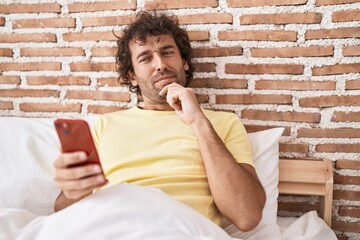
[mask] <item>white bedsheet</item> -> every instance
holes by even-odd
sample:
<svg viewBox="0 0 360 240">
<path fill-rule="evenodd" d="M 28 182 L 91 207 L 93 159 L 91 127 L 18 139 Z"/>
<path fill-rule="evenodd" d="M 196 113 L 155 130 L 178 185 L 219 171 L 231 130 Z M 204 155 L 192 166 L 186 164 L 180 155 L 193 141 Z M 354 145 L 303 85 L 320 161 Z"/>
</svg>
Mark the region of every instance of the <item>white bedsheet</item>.
<svg viewBox="0 0 360 240">
<path fill-rule="evenodd" d="M 336 240 L 335 234 L 326 225 L 323 220 L 317 217 L 316 212 L 311 212 L 298 219 L 285 230 L 283 236 L 279 235 L 279 225 L 266 225 L 250 233 L 238 233 L 234 227 L 227 228 L 227 232 L 222 229 L 189 207 L 172 199 L 159 190 L 127 184 L 121 184 L 96 193 L 69 207 L 57 213 L 46 216 L 37 216 L 27 211 L 18 209 L 0 209 L 0 239 L 8 240 L 13 239 L 26 240 L 41 239 L 91 239 L 160 240 L 182 240 L 186 239 L 193 240 L 230 240 L 240 236 L 247 240 L 254 239 L 275 240 L 279 239 L 300 240 Z"/>
</svg>

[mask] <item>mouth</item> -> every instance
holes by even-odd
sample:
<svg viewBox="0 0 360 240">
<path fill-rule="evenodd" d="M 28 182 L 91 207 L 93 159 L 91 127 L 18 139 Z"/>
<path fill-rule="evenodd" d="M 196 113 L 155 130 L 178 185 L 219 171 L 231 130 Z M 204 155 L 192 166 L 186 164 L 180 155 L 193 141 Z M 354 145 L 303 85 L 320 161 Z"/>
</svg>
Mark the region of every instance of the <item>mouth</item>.
<svg viewBox="0 0 360 240">
<path fill-rule="evenodd" d="M 175 76 L 174 76 L 166 75 L 168 76 L 163 76 L 158 78 L 155 82 L 156 83 L 164 86 L 174 82 L 174 80 Z"/>
</svg>

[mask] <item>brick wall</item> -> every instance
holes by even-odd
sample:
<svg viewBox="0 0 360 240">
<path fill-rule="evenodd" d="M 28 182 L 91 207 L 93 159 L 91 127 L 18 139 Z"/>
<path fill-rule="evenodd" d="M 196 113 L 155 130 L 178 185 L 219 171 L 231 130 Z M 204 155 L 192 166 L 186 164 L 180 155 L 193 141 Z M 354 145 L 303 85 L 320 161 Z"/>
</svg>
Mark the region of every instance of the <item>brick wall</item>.
<svg viewBox="0 0 360 240">
<path fill-rule="evenodd" d="M 180 22 L 188 29 L 194 50 L 196 74 L 191 86 L 195 88 L 199 100 L 205 108 L 232 111 L 239 115 L 249 132 L 280 126 L 286 128 L 280 144 L 281 157 L 290 158 L 328 158 L 334 162 L 335 186 L 334 190 L 333 227 L 340 239 L 358 239 L 360 226 L 360 30 L 360 0 L 261 0 L 249 1 L 227 0 L 171 0 L 153 1 L 149 0 L 57 1 L 9 1 L 0 4 L 0 116 L 43 117 L 68 116 L 83 116 L 89 114 L 99 114 L 130 107 L 138 100 L 117 82 L 114 54 L 116 49 L 113 32 L 120 35 L 123 26 L 131 21 L 138 10 L 165 9 L 179 16 Z M 279 215 L 292 215 L 318 208 L 317 198 L 291 198 L 282 195 L 279 206 Z"/>
</svg>

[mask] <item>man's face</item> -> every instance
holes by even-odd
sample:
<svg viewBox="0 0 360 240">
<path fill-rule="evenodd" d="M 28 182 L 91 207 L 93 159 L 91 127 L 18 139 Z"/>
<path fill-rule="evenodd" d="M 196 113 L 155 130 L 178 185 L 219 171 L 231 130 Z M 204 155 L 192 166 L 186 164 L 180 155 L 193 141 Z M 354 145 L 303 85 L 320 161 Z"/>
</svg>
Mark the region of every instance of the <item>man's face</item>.
<svg viewBox="0 0 360 240">
<path fill-rule="evenodd" d="M 175 82 L 185 87 L 186 79 L 185 71 L 189 69 L 189 66 L 187 62 L 181 58 L 180 52 L 173 38 L 169 35 L 160 35 L 158 36 L 148 36 L 145 42 L 142 42 L 136 39 L 131 40 L 129 46 L 131 54 L 131 60 L 133 65 L 134 73 L 130 73 L 131 81 L 133 85 L 138 85 L 140 89 L 145 102 L 162 103 L 166 103 L 166 97 L 158 95 L 165 85 Z"/>
</svg>

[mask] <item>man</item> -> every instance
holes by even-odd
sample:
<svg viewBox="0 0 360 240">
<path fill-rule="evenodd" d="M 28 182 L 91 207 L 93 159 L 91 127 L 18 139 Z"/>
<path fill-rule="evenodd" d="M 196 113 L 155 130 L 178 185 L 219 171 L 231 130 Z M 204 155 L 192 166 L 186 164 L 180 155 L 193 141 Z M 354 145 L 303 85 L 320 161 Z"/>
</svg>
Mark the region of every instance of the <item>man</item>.
<svg viewBox="0 0 360 240">
<path fill-rule="evenodd" d="M 54 163 L 56 170 L 55 180 L 62 190 L 55 203 L 55 211 L 60 210 L 92 193 L 97 188 L 110 186 L 124 182 L 158 188 L 179 201 L 189 205 L 206 217 L 219 224 L 223 215 L 244 232 L 252 229 L 260 222 L 265 201 L 265 194 L 254 169 L 251 157 L 251 147 L 243 126 L 235 114 L 210 111 L 201 108 L 192 89 L 186 87 L 192 78 L 191 51 L 190 42 L 186 31 L 180 28 L 176 18 L 164 15 L 152 15 L 146 12 L 142 12 L 137 15 L 136 21 L 127 27 L 118 42 L 117 64 L 121 79 L 130 86 L 130 91 L 141 94 L 144 106 L 103 115 L 94 123 L 93 136 L 99 152 L 106 178 L 102 175 L 100 167 L 92 165 L 70 168 L 70 165 L 86 161 L 86 156 L 83 152 L 63 153 Z"/>
</svg>

